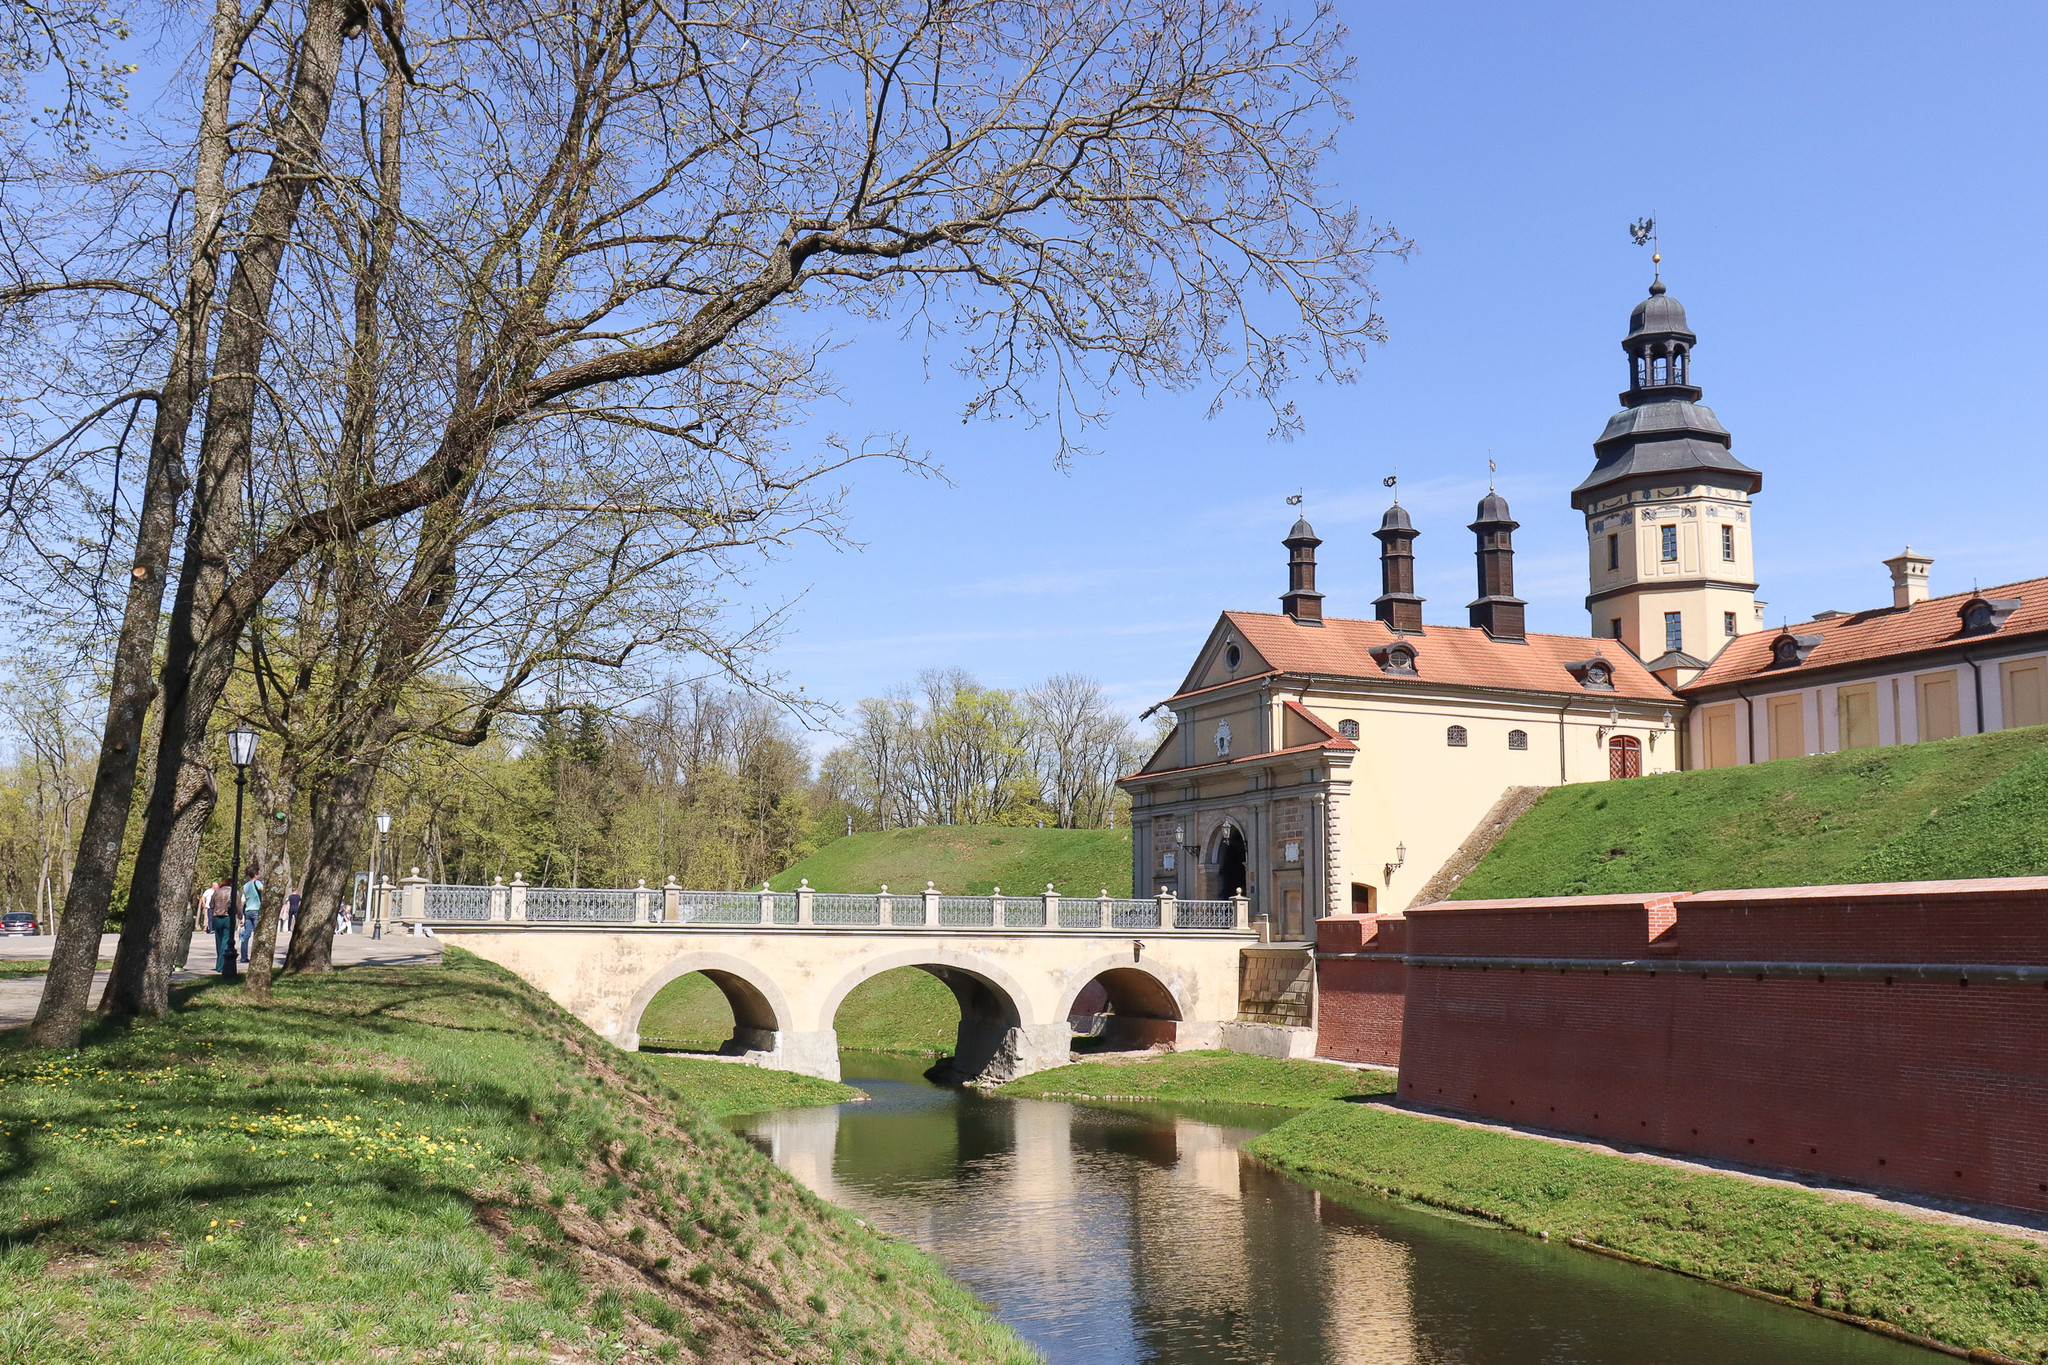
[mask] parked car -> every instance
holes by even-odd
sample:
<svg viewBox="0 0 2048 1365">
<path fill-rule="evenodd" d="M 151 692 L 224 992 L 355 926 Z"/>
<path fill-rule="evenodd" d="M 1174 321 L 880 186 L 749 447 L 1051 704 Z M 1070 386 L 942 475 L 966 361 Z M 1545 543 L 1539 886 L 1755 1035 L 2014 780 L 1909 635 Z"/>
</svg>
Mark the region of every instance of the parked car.
<svg viewBox="0 0 2048 1365">
<path fill-rule="evenodd" d="M 37 929 L 35 916 L 32 912 L 23 910 L 12 910 L 0 915 L 0 935 L 34 935 Z"/>
</svg>

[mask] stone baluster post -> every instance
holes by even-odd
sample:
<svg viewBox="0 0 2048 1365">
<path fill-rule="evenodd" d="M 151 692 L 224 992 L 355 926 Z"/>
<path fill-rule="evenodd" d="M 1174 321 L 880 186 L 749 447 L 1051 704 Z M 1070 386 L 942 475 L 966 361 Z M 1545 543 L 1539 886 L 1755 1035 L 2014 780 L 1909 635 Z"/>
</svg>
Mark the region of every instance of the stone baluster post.
<svg viewBox="0 0 2048 1365">
<path fill-rule="evenodd" d="M 1112 921 L 1111 912 L 1111 898 L 1105 886 L 1100 891 L 1098 903 L 1098 912 L 1094 927 L 1098 930 L 1109 927 Z"/>
<path fill-rule="evenodd" d="M 1053 883 L 1048 882 L 1042 895 L 1044 922 L 1045 928 L 1054 929 L 1061 927 L 1060 916 L 1060 898 L 1056 891 Z"/>
<path fill-rule="evenodd" d="M 758 908 L 759 922 L 764 925 L 773 925 L 775 921 L 775 897 L 769 882 L 763 881 L 758 896 Z"/>
<path fill-rule="evenodd" d="M 489 917 L 492 922 L 504 922 L 507 918 L 508 889 L 504 885 L 502 875 L 495 877 L 489 892 Z"/>
<path fill-rule="evenodd" d="M 1002 910 L 1001 906 L 1002 894 L 999 886 L 994 886 L 990 895 L 991 915 L 990 924 L 992 928 L 1004 928 Z"/>
<path fill-rule="evenodd" d="M 400 913 L 402 922 L 409 919 L 413 923 L 415 936 L 425 932 L 425 891 L 429 880 L 422 876 L 420 868 L 415 866 L 408 877 L 403 880 L 403 899 Z"/>
<path fill-rule="evenodd" d="M 652 909 L 653 897 L 646 885 L 644 879 L 638 879 L 634 895 L 634 923 L 639 924 L 648 924 L 656 922 L 652 917 Z"/>
<path fill-rule="evenodd" d="M 1233 924 L 1234 928 L 1241 931 L 1248 929 L 1249 925 L 1249 899 L 1241 890 L 1232 899 L 1234 907 Z"/>
<path fill-rule="evenodd" d="M 801 879 L 797 894 L 797 923 L 799 927 L 810 927 L 814 925 L 813 910 L 814 894 L 806 879 Z"/>
<path fill-rule="evenodd" d="M 893 898 L 886 883 L 880 885 L 879 893 L 875 899 L 877 915 L 877 926 L 883 928 L 889 927 L 893 918 Z"/>
<path fill-rule="evenodd" d="M 527 885 L 523 880 L 523 874 L 515 871 L 514 879 L 508 888 L 507 909 L 509 922 L 525 923 L 527 917 Z"/>
<path fill-rule="evenodd" d="M 939 923 L 938 904 L 939 895 L 933 882 L 929 881 L 922 895 L 923 907 L 923 923 L 926 928 L 937 928 Z"/>
<path fill-rule="evenodd" d="M 1155 899 L 1158 919 L 1156 927 L 1163 930 L 1174 927 L 1174 894 L 1170 888 L 1161 888 Z"/>
<path fill-rule="evenodd" d="M 673 875 L 668 876 L 662 889 L 662 923 L 670 925 L 680 924 L 680 890 Z"/>
</svg>

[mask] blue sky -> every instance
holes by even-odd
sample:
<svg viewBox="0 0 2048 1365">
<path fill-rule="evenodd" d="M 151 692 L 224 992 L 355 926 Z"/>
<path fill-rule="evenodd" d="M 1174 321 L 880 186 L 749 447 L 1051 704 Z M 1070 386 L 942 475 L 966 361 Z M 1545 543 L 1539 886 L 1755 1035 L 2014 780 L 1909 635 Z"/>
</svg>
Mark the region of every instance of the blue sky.
<svg viewBox="0 0 2048 1365">
<path fill-rule="evenodd" d="M 857 335 L 837 363 L 850 402 L 819 419 L 842 432 L 895 429 L 945 467 L 950 485 L 874 470 L 860 477 L 851 503 L 858 553 L 803 550 L 756 578 L 762 595 L 805 593 L 780 664 L 810 695 L 850 703 L 937 665 L 962 665 L 990 684 L 1021 686 L 1057 670 L 1091 673 L 1134 711 L 1170 693 L 1220 608 L 1276 609 L 1296 487 L 1319 533 L 1327 613 L 1370 615 L 1384 474 L 1396 467 L 1419 528 L 1418 577 L 1428 619 L 1461 625 L 1474 590 L 1470 522 L 1491 451 L 1518 520 L 1518 583 L 1534 630 L 1585 634 L 1583 528 L 1567 499 L 1626 378 L 1618 340 L 1651 275 L 1647 251 L 1630 246 L 1624 225 L 1654 209 L 1662 227 L 1666 280 L 1700 336 L 1693 376 L 1765 484 L 1756 502 L 1756 554 L 1770 621 L 1888 602 L 1882 559 L 1909 543 L 1933 556 L 1936 593 L 2045 573 L 2042 349 L 2032 324 L 2048 313 L 2041 239 L 2047 8 L 2037 5 L 1344 5 L 1361 76 L 1331 175 L 1343 195 L 1415 238 L 1415 253 L 1378 271 L 1391 337 L 1352 386 L 1302 384 L 1303 436 L 1273 443 L 1257 410 L 1238 406 L 1209 421 L 1205 395 L 1124 397 L 1093 458 L 1059 473 L 1044 433 L 958 418 L 963 394 L 942 363 L 885 335 Z"/>
</svg>

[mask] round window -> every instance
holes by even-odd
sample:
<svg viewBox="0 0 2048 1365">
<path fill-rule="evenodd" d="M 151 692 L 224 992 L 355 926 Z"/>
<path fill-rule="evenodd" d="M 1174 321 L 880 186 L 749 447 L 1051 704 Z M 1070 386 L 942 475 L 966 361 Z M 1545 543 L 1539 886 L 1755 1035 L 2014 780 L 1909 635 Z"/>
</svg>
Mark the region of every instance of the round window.
<svg viewBox="0 0 2048 1365">
<path fill-rule="evenodd" d="M 1227 669 L 1234 670 L 1241 664 L 1242 654 L 1239 646 L 1234 643 L 1227 646 L 1224 657 Z"/>
<path fill-rule="evenodd" d="M 1412 667 L 1414 656 L 1406 650 L 1397 649 L 1390 652 L 1389 657 L 1390 664 L 1397 669 L 1407 669 Z"/>
<path fill-rule="evenodd" d="M 1608 672 L 1605 667 L 1597 664 L 1588 668 L 1586 674 L 1588 682 L 1596 686 L 1605 684 L 1608 680 Z"/>
</svg>

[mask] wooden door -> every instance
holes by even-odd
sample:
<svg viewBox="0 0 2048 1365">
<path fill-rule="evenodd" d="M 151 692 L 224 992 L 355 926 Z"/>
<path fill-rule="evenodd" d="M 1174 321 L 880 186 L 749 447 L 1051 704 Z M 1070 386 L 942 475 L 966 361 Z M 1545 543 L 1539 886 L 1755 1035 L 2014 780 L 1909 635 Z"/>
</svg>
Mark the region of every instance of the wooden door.
<svg viewBox="0 0 2048 1365">
<path fill-rule="evenodd" d="M 1609 741 L 1610 767 L 1609 777 L 1616 780 L 1638 777 L 1642 774 L 1640 741 L 1631 736 L 1616 736 Z"/>
<path fill-rule="evenodd" d="M 2001 669 L 2004 725 L 2007 729 L 2036 726 L 2048 723 L 2048 673 L 2041 658 L 2007 662 Z"/>
<path fill-rule="evenodd" d="M 1921 675 L 1916 680 L 1917 722 L 1918 739 L 1922 742 L 1957 738 L 1960 734 L 1957 675 L 1953 670 L 1942 673 Z"/>
<path fill-rule="evenodd" d="M 1803 694 L 1773 697 L 1769 703 L 1769 723 L 1771 742 L 1771 757 L 1774 759 L 1806 755 Z"/>
</svg>

